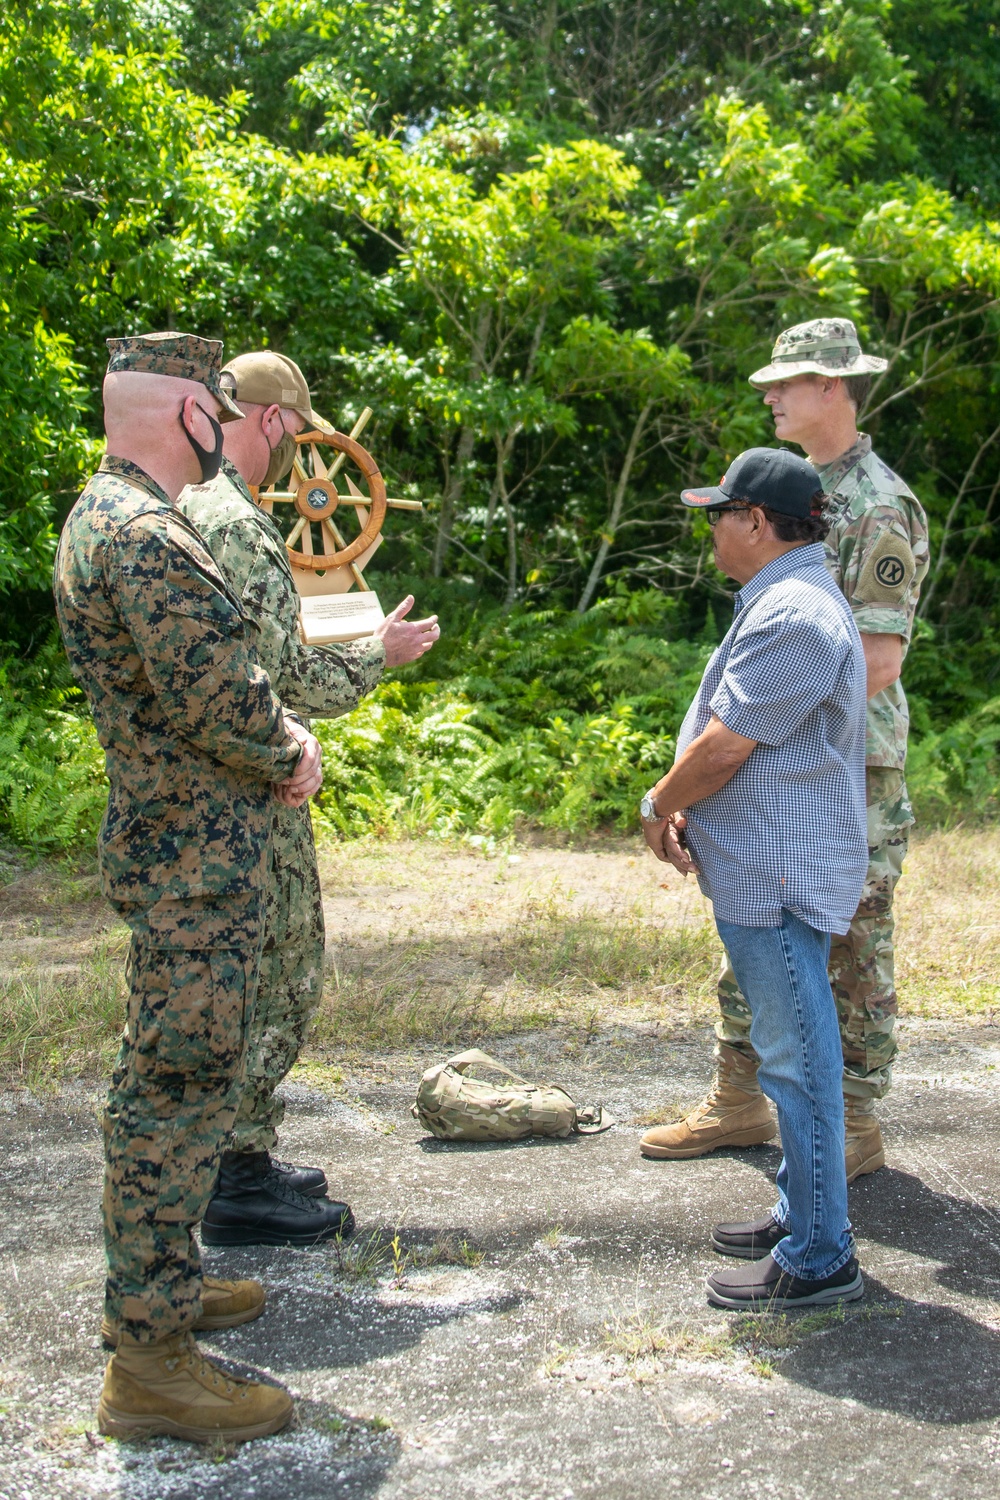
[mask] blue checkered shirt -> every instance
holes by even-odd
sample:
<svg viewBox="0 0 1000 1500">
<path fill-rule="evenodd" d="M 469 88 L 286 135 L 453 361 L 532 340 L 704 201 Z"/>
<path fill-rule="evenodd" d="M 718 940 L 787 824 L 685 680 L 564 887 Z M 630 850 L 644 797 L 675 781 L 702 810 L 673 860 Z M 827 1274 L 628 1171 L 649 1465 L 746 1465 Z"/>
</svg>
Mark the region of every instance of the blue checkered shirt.
<svg viewBox="0 0 1000 1500">
<path fill-rule="evenodd" d="M 678 737 L 677 756 L 705 729 L 713 713 L 731 730 L 759 743 L 725 787 L 687 808 L 687 841 L 700 872 L 700 883 L 720 920 L 742 926 L 777 927 L 784 908 L 820 932 L 846 933 L 861 895 L 868 860 L 864 769 L 867 672 L 860 638 L 847 603 L 826 569 L 823 545 L 808 543 L 768 562 L 736 595 L 734 624 L 710 661 Z"/>
</svg>

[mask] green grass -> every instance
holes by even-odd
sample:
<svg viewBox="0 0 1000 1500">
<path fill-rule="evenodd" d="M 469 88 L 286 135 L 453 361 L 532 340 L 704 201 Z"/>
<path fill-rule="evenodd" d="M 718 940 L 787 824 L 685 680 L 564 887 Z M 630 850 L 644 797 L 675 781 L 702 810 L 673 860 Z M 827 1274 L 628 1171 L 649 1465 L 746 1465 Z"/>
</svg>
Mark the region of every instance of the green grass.
<svg viewBox="0 0 1000 1500">
<path fill-rule="evenodd" d="M 603 1345 L 610 1353 L 622 1356 L 632 1371 L 642 1365 L 659 1364 L 681 1358 L 716 1360 L 724 1358 L 732 1351 L 733 1342 L 728 1330 L 698 1330 L 686 1324 L 660 1325 L 651 1315 L 638 1312 L 605 1325 Z"/>
<path fill-rule="evenodd" d="M 420 935 L 388 943 L 380 950 L 344 948 L 332 968 L 311 1039 L 313 1047 L 388 1049 L 419 1041 L 458 1045 L 563 1024 L 590 1036 L 607 1010 L 639 1005 L 661 1007 L 672 999 L 710 997 L 718 964 L 718 938 L 710 924 L 702 920 L 670 928 L 634 910 L 577 909 L 557 895 L 526 901 L 500 931 L 488 930 L 481 936 L 478 965 L 456 973 L 449 937 Z"/>
<path fill-rule="evenodd" d="M 717 961 L 715 933 L 703 920 L 668 928 L 634 910 L 579 908 L 557 892 L 543 899 L 528 898 L 501 927 L 477 932 L 474 917 L 465 936 L 473 955 L 456 962 L 453 933 L 449 929 L 394 935 L 381 946 L 369 940 L 337 950 L 303 1064 L 309 1081 L 324 1087 L 340 1081 L 329 1060 L 333 1053 L 390 1050 L 416 1043 L 432 1043 L 447 1051 L 472 1043 L 554 1026 L 566 1029 L 568 1041 L 587 1042 L 606 1014 L 637 1006 L 661 1010 L 675 997 L 710 996 Z M 80 964 L 56 967 L 18 956 L 5 963 L 0 985 L 0 1076 L 25 1086 L 41 1087 L 61 1076 L 106 1074 L 115 1054 L 125 1012 L 124 960 L 128 936 L 123 928 L 100 936 Z M 57 939 L 61 913 L 93 892 L 88 880 L 78 880 L 56 867 L 46 887 L 31 892 L 38 914 L 20 922 L 20 932 Z"/>
<path fill-rule="evenodd" d="M 399 1229 L 390 1236 L 386 1230 L 374 1230 L 365 1238 L 357 1237 L 348 1242 L 337 1240 L 330 1243 L 333 1259 L 329 1269 L 335 1277 L 349 1282 L 373 1285 L 386 1276 L 391 1276 L 392 1286 L 403 1287 L 410 1272 L 438 1267 L 452 1267 L 469 1270 L 478 1268 L 485 1259 L 485 1251 L 468 1240 L 449 1235 L 440 1236 L 430 1244 L 404 1242 Z"/>
<path fill-rule="evenodd" d="M 573 912 L 557 896 L 526 901 L 518 920 L 486 950 L 486 956 L 541 992 L 579 995 L 616 990 L 624 1001 L 650 999 L 657 993 L 677 991 L 704 993 L 714 978 L 718 965 L 718 937 L 710 923 L 700 920 L 675 927 L 664 927 L 653 918 L 634 910 L 599 911 L 591 908 Z"/>
<path fill-rule="evenodd" d="M 322 1053 L 327 1049 L 387 1049 L 422 1041 L 456 1044 L 473 1035 L 500 1034 L 516 1028 L 505 1011 L 492 1008 L 481 984 L 466 978 L 455 985 L 443 984 L 435 974 L 436 947 L 431 943 L 391 946 L 384 953 L 353 953 L 332 968 L 310 1038 L 310 1047 Z M 548 1015 L 524 1018 L 521 1024 L 546 1024 Z"/>
<path fill-rule="evenodd" d="M 659 1021 L 669 1026 L 711 1020 L 720 946 L 701 899 L 674 882 L 662 896 L 636 844 L 605 843 L 588 850 L 507 850 L 491 856 L 458 843 L 424 839 L 386 845 L 376 840 L 342 842 L 322 851 L 325 894 L 339 906 L 332 967 L 299 1076 L 318 1087 L 339 1086 L 341 1063 L 424 1044 L 442 1053 L 512 1035 L 552 1030 L 566 1053 L 582 1050 L 601 1029 Z M 128 935 L 123 926 L 100 932 L 107 910 L 98 904 L 95 875 L 88 864 L 43 859 L 18 866 L 0 893 L 0 1078 L 12 1086 L 44 1087 L 65 1076 L 107 1076 L 125 1016 L 124 960 Z M 956 831 L 915 838 L 897 895 L 897 982 L 904 1016 L 988 1018 L 1000 1009 L 1000 829 Z M 42 962 L 39 950 L 65 963 Z"/>
<path fill-rule="evenodd" d="M 125 1020 L 124 957 L 128 936 L 124 930 L 102 935 L 78 968 L 61 969 L 22 960 L 0 979 L 0 1076 L 9 1082 L 39 1090 L 63 1077 L 109 1072 Z"/>
<path fill-rule="evenodd" d="M 723 1325 L 703 1329 L 686 1324 L 660 1324 L 652 1314 L 638 1311 L 609 1321 L 604 1327 L 603 1350 L 623 1360 L 628 1373 L 638 1380 L 665 1373 L 678 1360 L 730 1363 L 743 1356 L 756 1376 L 766 1380 L 773 1376 L 781 1359 L 804 1341 L 843 1324 L 848 1313 L 840 1306 L 797 1315 L 756 1313 L 738 1315 Z"/>
</svg>

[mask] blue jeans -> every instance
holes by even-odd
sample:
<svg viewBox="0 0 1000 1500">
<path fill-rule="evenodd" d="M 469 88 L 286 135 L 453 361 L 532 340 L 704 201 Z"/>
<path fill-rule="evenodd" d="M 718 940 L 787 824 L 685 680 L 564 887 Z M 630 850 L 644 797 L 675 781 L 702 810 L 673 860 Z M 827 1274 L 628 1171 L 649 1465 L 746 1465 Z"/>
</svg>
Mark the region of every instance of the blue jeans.
<svg viewBox="0 0 1000 1500">
<path fill-rule="evenodd" d="M 773 1212 L 776 1221 L 788 1226 L 789 1234 L 775 1248 L 773 1257 L 784 1270 L 807 1279 L 823 1279 L 843 1267 L 854 1251 L 847 1211 L 844 1116 L 842 1089 L 843 1057 L 835 1004 L 827 973 L 830 935 L 817 931 L 784 909 L 780 927 L 745 927 L 717 920 L 716 925 L 752 1014 L 751 1041 L 761 1060 L 759 1079 L 762 1089 L 776 1104 L 784 1153 L 777 1180 L 778 1203 Z"/>
</svg>

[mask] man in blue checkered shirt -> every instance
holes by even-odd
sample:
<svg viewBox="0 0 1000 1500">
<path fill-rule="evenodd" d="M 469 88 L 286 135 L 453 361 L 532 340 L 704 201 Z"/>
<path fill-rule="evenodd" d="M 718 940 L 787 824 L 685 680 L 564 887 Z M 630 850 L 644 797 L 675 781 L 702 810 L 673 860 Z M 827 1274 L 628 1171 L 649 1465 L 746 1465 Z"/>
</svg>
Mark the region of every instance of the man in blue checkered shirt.
<svg viewBox="0 0 1000 1500">
<path fill-rule="evenodd" d="M 778 1203 L 764 1219 L 715 1226 L 713 1248 L 747 1263 L 709 1277 L 708 1298 L 714 1305 L 743 1309 L 824 1305 L 861 1297 L 863 1288 L 847 1214 L 841 1047 L 835 1004 L 827 975 L 830 935 L 847 933 L 862 891 L 868 858 L 864 780 L 866 672 L 862 645 L 849 607 L 826 567 L 822 543 L 827 531 L 820 478 L 809 463 L 786 450 L 757 448 L 739 455 L 718 487 L 682 492 L 683 502 L 708 514 L 717 566 L 740 584 L 733 626 L 711 660 L 679 734 L 675 766 L 642 800 L 645 839 L 658 857 L 697 874 L 753 1017 L 750 1037 L 761 1059 L 760 1085 L 777 1106 L 784 1156 L 778 1175 Z"/>
</svg>

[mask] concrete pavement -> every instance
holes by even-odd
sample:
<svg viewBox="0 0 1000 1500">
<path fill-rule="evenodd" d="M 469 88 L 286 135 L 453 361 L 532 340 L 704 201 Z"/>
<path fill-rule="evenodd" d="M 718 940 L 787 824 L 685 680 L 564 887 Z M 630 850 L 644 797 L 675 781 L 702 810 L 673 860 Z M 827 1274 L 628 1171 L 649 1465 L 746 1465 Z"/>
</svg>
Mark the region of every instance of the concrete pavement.
<svg viewBox="0 0 1000 1500">
<path fill-rule="evenodd" d="M 770 1147 L 673 1164 L 639 1159 L 637 1115 L 699 1097 L 710 1065 L 708 1028 L 662 1036 L 645 1027 L 604 1026 L 588 1045 L 566 1056 L 561 1036 L 529 1035 L 494 1049 L 521 1072 L 564 1080 L 583 1102 L 604 1102 L 620 1123 L 602 1137 L 520 1145 L 454 1146 L 431 1141 L 407 1112 L 418 1074 L 438 1053 L 373 1059 L 338 1088 L 292 1086 L 283 1154 L 321 1165 L 358 1214 L 359 1233 L 346 1255 L 333 1249 L 212 1252 L 205 1264 L 217 1274 L 259 1275 L 270 1294 L 261 1320 L 204 1340 L 238 1368 L 256 1366 L 289 1386 L 300 1400 L 296 1430 L 218 1456 L 169 1440 L 122 1446 L 95 1437 L 94 1410 L 104 1358 L 100 1345 L 99 1141 L 95 1090 L 67 1091 L 49 1101 L 7 1097 L 0 1157 L 0 1496 L 5 1500 L 119 1496 L 135 1500 L 313 1500 L 333 1496 L 407 1500 L 470 1494 L 478 1500 L 644 1500 L 678 1494 L 705 1500 L 845 1500 L 858 1494 L 993 1500 L 1000 1488 L 1000 1161 L 998 1157 L 1000 1030 L 908 1023 L 894 1092 L 881 1111 L 890 1165 L 851 1187 L 851 1209 L 867 1284 L 866 1299 L 839 1316 L 786 1318 L 773 1335 L 707 1307 L 702 1282 L 714 1263 L 707 1237 L 714 1220 L 755 1215 L 769 1207 L 778 1152 Z"/>
</svg>

